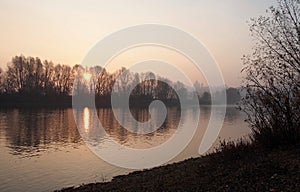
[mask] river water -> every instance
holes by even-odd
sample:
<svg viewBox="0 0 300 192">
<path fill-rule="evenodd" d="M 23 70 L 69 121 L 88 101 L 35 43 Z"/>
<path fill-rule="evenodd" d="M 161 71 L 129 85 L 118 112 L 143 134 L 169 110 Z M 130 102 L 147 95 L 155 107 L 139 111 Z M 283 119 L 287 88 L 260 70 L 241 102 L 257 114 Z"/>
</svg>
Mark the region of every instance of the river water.
<svg viewBox="0 0 300 192">
<path fill-rule="evenodd" d="M 85 144 L 77 129 L 72 108 L 64 109 L 45 109 L 11 108 L 10 109 L 0 109 L 0 192 L 31 191 L 51 191 L 62 188 L 86 183 L 108 181 L 114 176 L 128 173 L 134 170 L 117 167 L 106 162 L 94 154 Z M 170 162 L 180 161 L 191 157 L 195 157 L 199 156 L 198 151 L 199 145 L 208 123 L 210 117 L 211 111 L 210 107 L 202 107 L 200 111 L 200 116 L 192 109 L 184 109 L 181 114 L 177 108 L 168 108 L 168 112 L 167 117 L 162 127 L 151 133 L 143 135 L 139 134 L 135 134 L 123 128 L 115 118 L 112 109 L 97 109 L 98 116 L 107 134 L 117 142 L 123 145 L 134 148 L 149 148 L 160 145 L 169 139 L 175 132 L 178 126 L 180 118 L 182 123 L 192 123 L 199 118 L 200 122 L 198 125 L 196 133 L 192 140 L 186 148 Z M 233 107 L 226 107 L 227 110 L 223 125 L 218 139 L 210 150 L 217 146 L 219 141 L 224 139 L 229 140 L 233 140 L 247 136 L 251 132 L 244 120 L 246 116 Z M 93 122 L 91 122 L 91 110 L 87 107 L 76 113 L 86 132 L 92 134 L 93 126 Z M 144 109 L 132 109 L 131 113 L 137 121 L 146 122 L 150 117 L 149 112 Z"/>
</svg>

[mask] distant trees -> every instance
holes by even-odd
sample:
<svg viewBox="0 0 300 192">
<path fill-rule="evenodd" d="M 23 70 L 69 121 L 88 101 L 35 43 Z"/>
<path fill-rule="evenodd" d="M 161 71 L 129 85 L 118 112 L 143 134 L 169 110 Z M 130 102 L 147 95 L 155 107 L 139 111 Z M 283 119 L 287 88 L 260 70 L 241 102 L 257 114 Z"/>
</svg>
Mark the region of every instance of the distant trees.
<svg viewBox="0 0 300 192">
<path fill-rule="evenodd" d="M 95 94 L 98 96 L 109 96 L 112 91 L 112 89 L 114 82 L 112 77 L 113 76 L 106 72 L 106 69 L 104 69 L 99 72 L 98 73 L 98 74 L 95 85 Z"/>
<path fill-rule="evenodd" d="M 5 91 L 4 82 L 5 79 L 4 74 L 2 69 L 0 67 L 0 94 L 1 94 Z"/>
<path fill-rule="evenodd" d="M 238 104 L 238 101 L 239 103 L 241 99 L 240 90 L 235 88 L 230 87 L 230 89 L 229 87 L 226 91 L 227 99 L 227 104 Z"/>
<path fill-rule="evenodd" d="M 153 100 L 158 99 L 177 105 L 179 100 L 178 94 L 185 100 L 181 102 L 188 102 L 188 100 L 197 96 L 201 104 L 206 105 L 211 105 L 211 96 L 208 90 L 205 91 L 203 85 L 196 81 L 195 84 L 196 94 L 192 94 L 190 90 L 181 81 L 173 82 L 167 79 L 154 74 L 153 72 L 139 73 L 133 72 L 123 67 L 115 72 L 111 73 L 99 66 L 96 66 L 88 68 L 78 65 L 71 67 L 67 65 L 55 64 L 51 61 L 45 60 L 43 62 L 37 57 L 26 57 L 22 55 L 13 57 L 11 61 L 8 65 L 6 71 L 0 70 L 0 95 L 6 95 L 5 100 L 10 99 L 9 95 L 18 96 L 17 99 L 24 101 L 37 99 L 41 97 L 46 97 L 54 99 L 57 97 L 69 97 L 73 94 L 78 96 L 81 94 L 85 95 L 94 92 L 97 100 L 105 104 L 110 103 L 111 95 L 118 97 L 124 94 L 130 94 L 131 103 L 135 103 L 140 102 L 146 104 Z M 234 96 L 229 100 L 232 104 L 238 97 L 233 94 L 238 89 L 230 88 L 228 90 L 229 96 Z M 65 100 L 60 99 L 62 103 Z M 89 77 L 87 78 L 87 73 Z"/>
<path fill-rule="evenodd" d="M 252 19 L 250 29 L 252 35 L 257 42 L 252 54 L 244 57 L 243 59 L 245 66 L 243 70 L 246 76 L 245 81 L 245 87 L 247 94 L 243 101 L 242 109 L 248 113 L 248 121 L 252 127 L 254 140 L 264 145 L 273 147 L 278 145 L 296 143 L 300 141 L 300 47 L 300 0 L 278 0 L 278 7 L 271 7 L 268 11 L 268 16 L 261 16 L 256 19 Z"/>
<path fill-rule="evenodd" d="M 12 60 L 8 65 L 7 70 L 3 76 L 2 85 L 2 93 L 12 94 L 27 95 L 36 95 L 40 96 L 45 95 L 66 95 L 70 93 L 72 87 L 73 79 L 71 75 L 71 67 L 64 65 L 59 64 L 54 66 L 53 63 L 46 60 L 43 62 L 38 58 L 28 57 L 22 56 L 15 56 Z"/>
<path fill-rule="evenodd" d="M 67 95 L 71 92 L 74 79 L 74 76 L 73 76 L 71 67 L 67 65 L 61 65 L 59 64 L 54 67 L 54 79 L 52 85 L 54 84 L 54 90 L 55 94 L 62 95 Z"/>
<path fill-rule="evenodd" d="M 201 98 L 200 99 L 200 104 L 206 105 L 210 105 L 211 103 L 211 94 L 208 92 L 204 92 Z"/>
<path fill-rule="evenodd" d="M 176 97 L 174 90 L 167 84 L 171 84 L 171 81 L 165 78 L 163 78 L 159 77 L 157 82 L 156 85 L 157 85 L 154 91 L 154 98 L 156 99 L 161 98 L 159 99 L 166 100 L 171 99 L 175 97 Z"/>
</svg>

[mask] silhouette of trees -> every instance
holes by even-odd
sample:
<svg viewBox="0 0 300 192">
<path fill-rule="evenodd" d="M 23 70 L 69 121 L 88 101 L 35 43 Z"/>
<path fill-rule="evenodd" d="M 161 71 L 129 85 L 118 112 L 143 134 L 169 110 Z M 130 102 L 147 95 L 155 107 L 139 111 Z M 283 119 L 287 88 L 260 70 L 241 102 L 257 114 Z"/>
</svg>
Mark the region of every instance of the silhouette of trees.
<svg viewBox="0 0 300 192">
<path fill-rule="evenodd" d="M 230 89 L 229 87 L 226 91 L 227 100 L 227 104 L 236 104 L 241 100 L 241 96 L 239 90 L 240 89 L 230 87 Z"/>
<path fill-rule="evenodd" d="M 296 143 L 300 141 L 300 47 L 300 0 L 278 0 L 278 7 L 271 7 L 268 11 L 268 16 L 261 16 L 256 19 L 252 19 L 250 26 L 250 31 L 256 42 L 252 55 L 244 56 L 243 60 L 246 67 L 242 70 L 246 74 L 245 83 L 245 87 L 247 94 L 243 101 L 242 109 L 248 113 L 248 121 L 252 127 L 254 140 L 264 145 L 273 147 L 278 145 Z"/>
<path fill-rule="evenodd" d="M 211 94 L 208 92 L 204 92 L 201 98 L 200 99 L 200 104 L 206 105 L 210 105 L 211 103 Z"/>
<path fill-rule="evenodd" d="M 37 95 L 41 96 L 46 95 L 66 95 L 70 94 L 72 87 L 73 80 L 71 71 L 71 67 L 67 65 L 55 65 L 50 61 L 45 60 L 43 63 L 37 56 L 36 58 L 30 57 L 25 57 L 22 55 L 20 56 L 15 56 L 12 60 L 8 65 L 8 68 L 3 78 L 5 79 L 1 87 L 3 93 L 15 94 L 24 95 Z"/>
<path fill-rule="evenodd" d="M 5 90 L 5 86 L 4 85 L 5 79 L 4 74 L 2 68 L 0 68 L 0 94 L 2 94 Z"/>
<path fill-rule="evenodd" d="M 71 91 L 72 87 L 73 79 L 71 75 L 71 67 L 70 67 L 66 65 L 57 65 L 54 70 L 55 70 L 55 81 L 54 79 L 55 85 L 55 89 L 57 94 L 68 95 Z"/>
<path fill-rule="evenodd" d="M 26 57 L 22 55 L 13 57 L 7 67 L 7 71 L 0 70 L 0 91 L 2 102 L 8 101 L 12 103 L 16 101 L 19 102 L 33 102 L 42 98 L 47 98 L 39 102 L 47 102 L 50 97 L 53 102 L 57 100 L 71 104 L 71 95 L 78 96 L 90 96 L 93 91 L 96 97 L 96 101 L 101 105 L 110 106 L 111 95 L 117 97 L 130 93 L 130 103 L 135 104 L 141 103 L 145 105 L 156 99 L 160 99 L 167 103 L 178 104 L 179 99 L 178 95 L 182 96 L 184 100 L 181 102 L 188 102 L 189 98 L 195 97 L 181 81 L 173 82 L 167 79 L 154 74 L 153 72 L 139 73 L 133 72 L 123 67 L 115 72 L 111 73 L 99 66 L 96 66 L 88 68 L 78 65 L 71 67 L 67 65 L 55 64 L 51 61 L 45 60 L 43 62 L 37 57 Z M 211 104 L 211 96 L 209 92 L 205 92 L 202 85 L 198 82 L 195 82 L 196 91 L 201 104 Z M 90 78 L 85 78 L 86 73 L 90 75 Z M 79 99 L 84 97 L 77 97 Z"/>
<path fill-rule="evenodd" d="M 203 94 L 203 85 L 201 84 L 196 80 L 193 86 L 194 86 L 197 96 L 198 94 L 199 96 Z"/>
<path fill-rule="evenodd" d="M 43 64 L 44 64 L 43 82 L 44 91 L 45 95 L 51 95 L 55 94 L 54 85 L 54 77 L 55 73 L 54 68 L 54 64 L 50 61 L 45 60 Z"/>
<path fill-rule="evenodd" d="M 171 81 L 165 78 L 160 78 L 162 77 L 158 78 L 157 85 L 154 91 L 154 98 L 156 99 L 161 98 L 159 99 L 164 100 L 173 99 L 175 94 L 174 91 L 168 84 L 171 84 Z"/>
<path fill-rule="evenodd" d="M 154 94 L 154 90 L 156 86 L 155 74 L 151 72 L 146 72 L 148 73 L 142 74 L 142 84 L 141 82 L 142 89 L 143 91 L 142 90 L 142 95 L 152 97 Z"/>
<path fill-rule="evenodd" d="M 95 74 L 98 74 L 95 85 L 95 94 L 98 96 L 105 95 L 109 95 L 109 94 L 111 91 L 110 86 L 111 88 L 110 83 L 111 79 L 110 75 L 106 72 L 106 69 L 104 69 Z"/>
<path fill-rule="evenodd" d="M 19 92 L 19 93 L 23 92 L 25 84 L 26 73 L 25 72 L 25 64 L 26 66 L 25 57 L 23 56 L 17 56 L 13 58 L 11 63 L 12 64 L 8 65 L 7 76 L 7 83 L 6 87 L 9 89 L 8 92 Z"/>
</svg>

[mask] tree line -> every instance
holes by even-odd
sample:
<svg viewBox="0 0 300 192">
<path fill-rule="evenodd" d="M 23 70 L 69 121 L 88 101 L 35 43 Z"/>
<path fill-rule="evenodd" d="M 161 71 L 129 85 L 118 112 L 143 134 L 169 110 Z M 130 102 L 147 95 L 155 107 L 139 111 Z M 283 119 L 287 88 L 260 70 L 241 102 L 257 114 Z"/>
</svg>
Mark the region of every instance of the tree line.
<svg viewBox="0 0 300 192">
<path fill-rule="evenodd" d="M 159 99 L 167 102 L 178 103 L 178 93 L 188 99 L 195 96 L 187 86 L 181 82 L 173 82 L 166 78 L 157 75 L 151 72 L 143 73 L 133 72 L 123 67 L 115 72 L 111 73 L 104 68 L 97 66 L 86 68 L 80 65 L 75 65 L 71 68 L 69 65 L 55 64 L 51 61 L 46 60 L 42 61 L 39 57 L 27 57 L 20 55 L 12 58 L 11 62 L 8 63 L 6 71 L 0 70 L 0 94 L 2 102 L 8 101 L 21 100 L 25 102 L 29 100 L 37 100 L 40 98 L 50 98 L 54 101 L 57 97 L 64 98 L 70 98 L 72 94 L 89 94 L 94 92 L 97 100 L 109 101 L 112 94 L 119 94 L 130 93 L 130 97 L 133 102 L 144 101 L 151 101 L 155 99 Z M 211 104 L 211 95 L 208 89 L 207 89 L 196 80 L 194 87 L 200 104 Z M 235 88 L 227 88 L 227 99 L 229 104 L 234 104 L 240 100 L 239 90 Z"/>
</svg>

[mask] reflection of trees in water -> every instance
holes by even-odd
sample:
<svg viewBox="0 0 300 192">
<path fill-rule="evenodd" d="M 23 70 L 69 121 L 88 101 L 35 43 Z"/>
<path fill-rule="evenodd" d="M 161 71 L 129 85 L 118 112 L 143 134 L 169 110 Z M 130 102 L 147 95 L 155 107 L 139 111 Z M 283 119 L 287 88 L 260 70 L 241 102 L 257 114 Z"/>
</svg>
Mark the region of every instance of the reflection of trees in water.
<svg viewBox="0 0 300 192">
<path fill-rule="evenodd" d="M 232 123 L 236 121 L 237 120 L 243 119 L 243 115 L 245 115 L 244 113 L 237 109 L 237 107 L 233 106 L 227 106 L 226 108 L 225 121 L 229 123 Z M 211 106 L 201 106 L 201 115 L 202 119 L 209 119 L 211 114 L 211 110 L 216 110 L 218 115 L 218 109 L 224 106 L 215 106 L 215 108 L 211 108 Z"/>
<path fill-rule="evenodd" d="M 6 109 L 8 110 L 1 109 L 0 114 L 3 118 L 5 127 L 0 127 L 4 133 L 9 147 L 13 154 L 18 154 L 24 156 L 40 155 L 44 150 L 58 150 L 62 147 L 70 146 L 77 147 L 82 144 L 82 140 L 75 123 L 72 109 Z M 94 120 L 98 117 L 106 132 L 109 136 L 117 142 L 135 148 L 142 148 L 153 147 L 165 142 L 174 134 L 178 127 L 180 119 L 182 119 L 182 124 L 188 123 L 185 121 L 195 121 L 199 117 L 194 109 L 183 109 L 182 111 L 174 107 L 168 109 L 167 117 L 161 127 L 155 131 L 151 133 L 143 135 L 131 132 L 121 126 L 114 116 L 112 109 L 104 108 L 97 109 L 97 114 L 93 114 L 90 109 L 85 109 L 79 110 L 77 114 L 78 122 L 84 124 L 84 128 L 83 132 L 98 143 L 103 139 L 103 135 L 99 129 L 95 125 Z M 132 116 L 139 122 L 147 122 L 151 117 L 148 109 L 132 108 L 131 111 Z M 242 114 L 235 107 L 227 107 L 226 117 L 225 121 L 231 123 L 236 123 L 236 119 L 241 119 Z M 201 107 L 201 119 L 204 120 L 210 118 L 211 107 Z M 130 121 L 126 125 L 130 125 L 133 130 L 139 129 L 136 123 Z M 124 111 L 121 121 L 128 121 L 128 115 Z M 153 113 L 154 116 L 159 116 L 159 111 Z M 89 118 L 85 118 L 86 114 L 88 114 Z"/>
<path fill-rule="evenodd" d="M 242 113 L 242 112 L 235 107 L 227 107 L 226 110 L 226 115 L 225 117 L 227 122 L 233 123 L 234 122 L 238 119 L 242 119 L 240 117 L 244 115 L 246 115 Z"/>
<path fill-rule="evenodd" d="M 8 142 L 13 154 L 17 154 L 25 156 L 39 155 L 40 151 L 44 151 L 47 149 L 57 149 L 60 147 L 70 145 L 70 143 L 76 144 L 81 141 L 80 136 L 77 131 L 73 116 L 72 109 L 65 110 L 59 109 L 53 109 L 55 110 L 47 109 L 9 109 L 1 111 L 5 117 L 5 122 L 7 126 L 5 130 L 6 134 L 6 138 Z"/>
<path fill-rule="evenodd" d="M 168 108 L 167 116 L 164 122 L 160 128 L 153 132 L 144 135 L 133 133 L 122 127 L 113 114 L 113 111 L 110 109 L 106 109 L 102 108 L 97 110 L 98 115 L 99 119 L 107 134 L 117 142 L 121 144 L 124 144 L 131 147 L 138 148 L 144 148 L 145 144 L 152 147 L 160 144 L 164 142 L 169 138 L 170 138 L 175 131 L 179 123 L 180 117 L 180 111 L 176 108 Z M 149 113 L 148 109 L 133 108 L 129 110 L 131 110 L 131 114 L 136 120 L 140 122 L 144 122 L 148 121 L 151 117 L 150 113 Z M 121 121 L 128 121 L 128 117 L 130 114 L 122 113 L 122 109 L 117 109 L 121 111 L 122 116 Z M 135 130 L 139 129 L 136 123 L 129 120 L 128 124 Z M 152 115 L 159 115 L 157 112 Z M 123 124 L 123 122 L 120 123 Z"/>
</svg>

